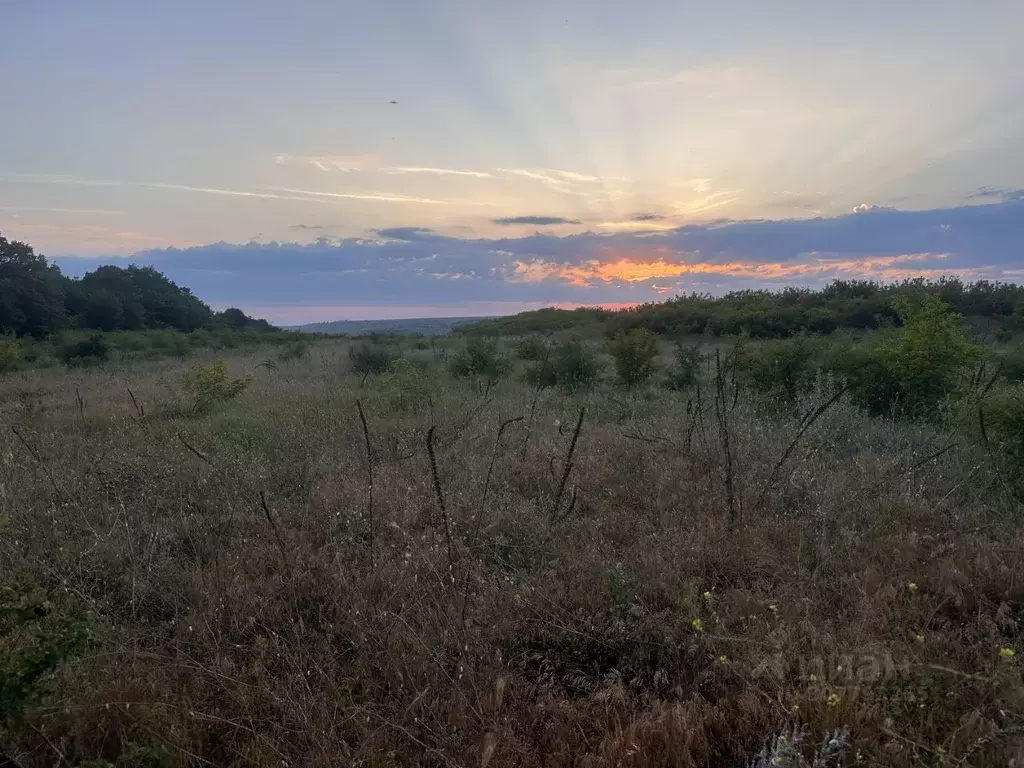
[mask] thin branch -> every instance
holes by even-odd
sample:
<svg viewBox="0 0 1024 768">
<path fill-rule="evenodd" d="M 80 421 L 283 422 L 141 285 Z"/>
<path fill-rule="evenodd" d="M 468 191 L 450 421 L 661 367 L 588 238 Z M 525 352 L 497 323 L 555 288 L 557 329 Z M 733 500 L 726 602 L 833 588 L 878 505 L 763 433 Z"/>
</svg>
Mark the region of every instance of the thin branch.
<svg viewBox="0 0 1024 768">
<path fill-rule="evenodd" d="M 449 567 L 454 566 L 454 549 L 452 539 L 450 521 L 439 476 L 434 446 L 434 435 L 436 426 L 432 424 L 427 433 L 426 442 L 430 465 L 433 486 L 442 518 L 447 548 Z"/>
<path fill-rule="evenodd" d="M 759 509 L 766 496 L 777 480 L 779 471 L 793 452 L 802 437 L 827 410 L 840 399 L 847 389 L 848 385 L 843 385 L 833 396 L 816 408 L 809 412 L 802 420 L 802 424 L 782 455 L 773 468 L 760 493 L 753 507 L 755 511 Z"/>
<path fill-rule="evenodd" d="M 373 452 L 367 422 L 361 402 L 358 398 L 356 403 L 363 433 L 366 451 L 366 463 L 368 476 L 367 499 L 368 534 L 369 557 L 370 569 L 374 570 L 374 501 Z"/>
<path fill-rule="evenodd" d="M 569 476 L 574 465 L 572 459 L 583 424 L 586 408 L 582 406 L 563 465 L 563 469 L 559 485 L 549 516 L 549 528 L 554 526 L 559 517 L 558 512 L 560 508 Z"/>
<path fill-rule="evenodd" d="M 51 472 L 35 449 L 20 432 L 16 426 L 11 425 L 11 430 L 17 437 L 40 467 L 49 481 L 57 496 L 62 501 L 69 501 L 68 495 L 60 488 Z"/>
<path fill-rule="evenodd" d="M 260 489 L 259 494 L 259 499 L 261 507 L 273 531 L 281 555 L 283 567 L 288 571 L 291 576 L 294 573 L 281 532 L 267 503 L 264 491 Z"/>
</svg>

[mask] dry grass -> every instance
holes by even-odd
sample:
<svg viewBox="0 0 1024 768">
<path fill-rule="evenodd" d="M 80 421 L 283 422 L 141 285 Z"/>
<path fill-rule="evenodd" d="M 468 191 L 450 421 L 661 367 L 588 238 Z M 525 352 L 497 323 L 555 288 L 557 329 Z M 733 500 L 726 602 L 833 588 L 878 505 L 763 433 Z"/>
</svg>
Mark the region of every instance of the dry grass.
<svg viewBox="0 0 1024 768">
<path fill-rule="evenodd" d="M 101 757 L 118 765 L 387 766 L 743 766 L 782 730 L 806 732 L 807 758 L 830 730 L 850 728 L 845 765 L 1004 765 L 1023 761 L 1024 543 L 1020 509 L 999 490 L 983 456 L 959 445 L 923 462 L 953 440 L 928 428 L 868 420 L 840 399 L 791 447 L 801 421 L 741 394 L 734 399 L 644 389 L 571 396 L 544 390 L 533 408 L 533 389 L 508 380 L 486 393 L 443 376 L 439 349 L 415 352 L 434 366 L 413 383 L 350 375 L 344 342 L 319 344 L 306 359 L 261 368 L 259 351 L 231 360 L 232 374 L 256 373 L 246 393 L 202 416 L 180 415 L 182 363 L 157 363 L 110 372 L 24 373 L 0 380 L 0 416 L 6 436 L 0 461 L 0 582 L 41 584 L 60 611 L 88 616 L 94 642 L 50 681 L 49 693 L 7 726 L 5 751 L 16 765 L 76 765 Z M 803 409 L 828 399 L 820 392 Z"/>
</svg>

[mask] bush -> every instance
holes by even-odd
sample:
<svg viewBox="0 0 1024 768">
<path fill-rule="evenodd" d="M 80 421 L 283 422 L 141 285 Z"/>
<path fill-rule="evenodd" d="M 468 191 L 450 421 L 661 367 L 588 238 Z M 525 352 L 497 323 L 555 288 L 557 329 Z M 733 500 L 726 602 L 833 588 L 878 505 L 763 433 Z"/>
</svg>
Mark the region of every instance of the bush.
<svg viewBox="0 0 1024 768">
<path fill-rule="evenodd" d="M 4 735 L 6 723 L 24 713 L 25 709 L 44 693 L 48 679 L 65 661 L 79 654 L 86 647 L 89 638 L 86 623 L 63 615 L 40 589 L 33 586 L 0 586 L 0 648 L 4 648 L 4 653 L 0 655 L 0 738 Z"/>
<path fill-rule="evenodd" d="M 572 392 L 590 389 L 598 382 L 602 365 L 593 349 L 579 340 L 571 340 L 562 343 L 554 350 L 547 362 L 541 361 L 527 368 L 526 379 L 531 385 L 543 387 L 557 386 L 566 391 Z"/>
<path fill-rule="evenodd" d="M 496 342 L 482 336 L 472 336 L 467 339 L 465 346 L 452 357 L 448 365 L 450 373 L 457 378 L 481 377 L 493 382 L 507 375 L 511 367 L 507 358 L 499 353 Z"/>
<path fill-rule="evenodd" d="M 1024 383 L 1019 383 L 996 393 L 982 406 L 984 419 L 989 437 L 1015 469 L 1024 471 Z"/>
<path fill-rule="evenodd" d="M 675 360 L 675 365 L 670 371 L 665 383 L 670 389 L 683 390 L 693 387 L 698 381 L 703 358 L 699 350 L 699 345 L 685 345 L 680 342 L 676 345 Z"/>
<path fill-rule="evenodd" d="M 740 366 L 755 389 L 763 392 L 778 391 L 787 402 L 792 403 L 813 386 L 819 366 L 817 359 L 819 346 L 807 337 L 801 336 L 792 339 L 760 342 L 748 346 L 740 358 Z"/>
<path fill-rule="evenodd" d="M 21 347 L 19 342 L 15 340 L 4 340 L 0 342 L 0 373 L 4 373 L 16 370 L 21 357 Z"/>
<path fill-rule="evenodd" d="M 516 343 L 514 350 L 515 357 L 521 360 L 528 361 L 542 361 L 548 354 L 548 348 L 546 343 L 540 337 L 528 337 L 520 340 Z"/>
<path fill-rule="evenodd" d="M 406 410 L 411 404 L 421 401 L 426 402 L 430 393 L 430 380 L 424 373 L 423 369 L 404 357 L 397 357 L 392 363 L 383 380 L 384 388 L 391 396 L 392 405 L 402 410 Z"/>
<path fill-rule="evenodd" d="M 644 327 L 629 331 L 621 331 L 608 343 L 608 350 L 613 358 L 619 383 L 629 386 L 635 386 L 648 380 L 654 372 L 654 362 L 658 353 L 656 335 Z"/>
<path fill-rule="evenodd" d="M 60 358 L 67 365 L 83 365 L 103 362 L 110 359 L 110 347 L 105 337 L 98 333 L 92 335 L 87 338 L 67 343 L 60 349 Z"/>
<path fill-rule="evenodd" d="M 381 374 L 388 371 L 395 356 L 390 350 L 381 345 L 366 341 L 350 348 L 348 352 L 353 372 L 360 375 Z"/>
<path fill-rule="evenodd" d="M 891 417 L 900 411 L 902 403 L 906 400 L 905 391 L 878 350 L 880 339 L 870 341 L 832 344 L 825 349 L 823 368 L 847 384 L 850 401 L 871 415 Z"/>
<path fill-rule="evenodd" d="M 896 334 L 879 345 L 878 351 L 886 367 L 903 392 L 904 400 L 900 407 L 901 414 L 912 417 L 925 417 L 934 415 L 943 400 L 956 394 L 963 384 L 965 368 L 978 357 L 979 349 L 969 342 L 960 322 L 960 316 L 951 312 L 945 303 L 933 296 L 925 296 L 917 305 L 902 300 L 895 305 L 903 324 Z"/>
<path fill-rule="evenodd" d="M 216 404 L 232 399 L 243 392 L 252 379 L 251 373 L 239 378 L 230 378 L 226 360 L 220 359 L 207 363 L 195 362 L 185 374 L 185 386 L 194 399 L 191 410 L 195 413 L 207 410 Z"/>
</svg>

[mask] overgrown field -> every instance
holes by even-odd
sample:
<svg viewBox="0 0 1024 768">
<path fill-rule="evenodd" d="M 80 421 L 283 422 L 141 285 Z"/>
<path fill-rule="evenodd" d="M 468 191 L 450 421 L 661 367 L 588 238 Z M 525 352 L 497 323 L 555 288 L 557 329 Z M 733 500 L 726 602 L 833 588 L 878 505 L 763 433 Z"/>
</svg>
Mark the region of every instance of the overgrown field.
<svg viewBox="0 0 1024 768">
<path fill-rule="evenodd" d="M 366 343 L 322 340 L 307 351 L 249 350 L 220 364 L 212 357 L 71 370 L 22 371 L 0 378 L 0 750 L 14 766 L 805 766 L 1020 765 L 1024 757 L 1024 510 L 1013 429 L 1015 384 L 967 350 L 944 350 L 952 371 L 932 377 L 909 328 L 879 360 L 917 410 L 870 415 L 863 388 L 832 365 L 811 376 L 803 339 L 758 355 L 730 344 L 674 351 L 643 336 L 622 337 L 598 353 L 596 344 L 531 340 Z M 976 413 L 991 397 L 1003 397 L 983 430 Z"/>
</svg>

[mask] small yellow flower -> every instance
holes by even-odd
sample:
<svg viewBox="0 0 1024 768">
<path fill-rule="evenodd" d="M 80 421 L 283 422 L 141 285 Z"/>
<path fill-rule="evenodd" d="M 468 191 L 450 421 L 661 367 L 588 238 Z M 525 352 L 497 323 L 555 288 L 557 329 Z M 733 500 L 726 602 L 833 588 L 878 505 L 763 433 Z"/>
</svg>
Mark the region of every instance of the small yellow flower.
<svg viewBox="0 0 1024 768">
<path fill-rule="evenodd" d="M 1007 660 L 1012 658 L 1016 655 L 1014 649 L 1007 647 L 1005 647 L 1000 649 L 999 653 L 1000 657 Z"/>
<path fill-rule="evenodd" d="M 770 604 L 769 606 L 768 604 L 768 608 L 772 613 L 776 613 L 778 612 L 778 608 L 776 604 Z"/>
<path fill-rule="evenodd" d="M 698 632 L 704 632 L 704 626 L 702 620 L 698 618 L 692 619 L 691 625 L 694 630 Z"/>
<path fill-rule="evenodd" d="M 835 707 L 839 704 L 840 700 L 839 694 L 832 693 L 827 697 L 826 701 L 827 707 Z"/>
<path fill-rule="evenodd" d="M 713 595 L 711 591 L 705 591 L 703 594 L 703 599 L 707 602 L 711 602 L 713 598 Z"/>
<path fill-rule="evenodd" d="M 911 594 L 915 594 L 918 590 L 918 586 L 915 582 L 910 582 L 907 586 L 908 590 Z"/>
<path fill-rule="evenodd" d="M 818 679 L 817 675 L 813 674 L 811 674 L 808 678 L 810 682 L 816 682 Z"/>
<path fill-rule="evenodd" d="M 919 633 L 915 637 L 915 642 L 919 645 L 923 645 L 925 641 L 925 637 L 924 635 Z"/>
<path fill-rule="evenodd" d="M 718 657 L 718 662 L 722 664 L 724 664 L 728 663 L 728 657 L 724 655 L 722 655 Z"/>
<path fill-rule="evenodd" d="M 791 712 L 794 713 L 798 713 L 801 707 L 797 704 L 793 704 L 791 708 Z"/>
</svg>

